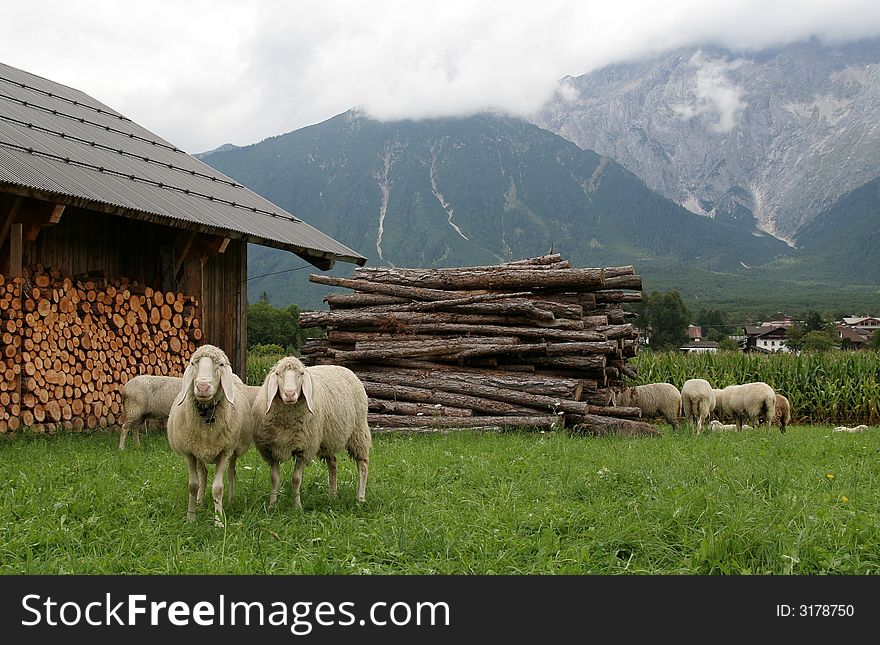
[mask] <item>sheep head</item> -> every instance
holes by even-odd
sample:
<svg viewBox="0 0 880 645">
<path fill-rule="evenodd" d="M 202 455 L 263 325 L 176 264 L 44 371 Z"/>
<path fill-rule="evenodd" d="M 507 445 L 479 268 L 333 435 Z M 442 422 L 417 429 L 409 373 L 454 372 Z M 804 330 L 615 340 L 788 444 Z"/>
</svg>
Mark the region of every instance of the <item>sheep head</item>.
<svg viewBox="0 0 880 645">
<path fill-rule="evenodd" d="M 307 368 L 296 357 L 286 357 L 278 362 L 266 377 L 268 390 L 267 403 L 267 413 L 277 395 L 285 405 L 292 405 L 298 402 L 300 395 L 305 399 L 307 407 L 310 413 L 314 413 L 314 406 L 312 392 L 312 380 Z"/>
<path fill-rule="evenodd" d="M 234 405 L 235 388 L 232 367 L 226 354 L 220 349 L 211 345 L 206 345 L 199 348 L 192 356 L 183 376 L 183 381 L 180 394 L 177 401 L 178 405 L 182 404 L 191 390 L 196 402 L 202 405 L 208 405 L 217 398 L 218 393 L 221 389 L 230 404 Z"/>
</svg>

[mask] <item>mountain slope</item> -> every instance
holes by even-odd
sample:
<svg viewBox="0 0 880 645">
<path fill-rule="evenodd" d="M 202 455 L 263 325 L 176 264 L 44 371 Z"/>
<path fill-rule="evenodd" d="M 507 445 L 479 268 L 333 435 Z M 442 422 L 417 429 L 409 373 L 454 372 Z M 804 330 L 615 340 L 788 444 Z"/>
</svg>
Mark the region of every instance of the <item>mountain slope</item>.
<svg viewBox="0 0 880 645">
<path fill-rule="evenodd" d="M 757 226 L 788 240 L 799 241 L 799 229 L 845 194 L 880 174 L 880 38 L 831 47 L 814 40 L 756 53 L 738 53 L 711 47 L 684 49 L 653 59 L 607 67 L 579 77 L 563 79 L 556 94 L 531 121 L 565 137 L 583 147 L 615 159 L 641 177 L 650 188 L 696 212 L 751 228 Z"/>
<path fill-rule="evenodd" d="M 553 248 L 579 266 L 658 263 L 730 272 L 770 261 L 789 248 L 771 236 L 756 235 L 735 226 L 693 214 L 648 189 L 641 180 L 615 162 L 519 119 L 486 114 L 467 118 L 380 123 L 351 111 L 319 124 L 244 147 L 211 152 L 203 160 L 368 257 L 371 263 L 426 267 L 486 264 L 541 254 Z M 327 288 L 305 290 L 305 274 L 289 273 L 278 279 L 251 279 L 250 295 L 253 300 L 265 289 L 276 304 L 293 301 L 316 307 Z M 290 268 L 288 259 L 272 249 L 251 247 L 250 275 L 255 276 Z"/>
<path fill-rule="evenodd" d="M 833 280 L 851 284 L 880 285 L 880 263 L 876 260 L 880 246 L 880 177 L 854 190 L 802 228 L 799 237 L 799 250 L 789 258 L 777 263 L 779 267 L 777 274 L 781 276 Z"/>
</svg>

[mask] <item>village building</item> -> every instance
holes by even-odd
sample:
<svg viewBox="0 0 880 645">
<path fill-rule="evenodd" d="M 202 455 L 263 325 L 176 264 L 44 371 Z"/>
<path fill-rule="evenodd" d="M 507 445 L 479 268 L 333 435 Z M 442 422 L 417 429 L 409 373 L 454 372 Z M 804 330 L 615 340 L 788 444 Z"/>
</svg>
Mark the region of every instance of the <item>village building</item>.
<svg viewBox="0 0 880 645">
<path fill-rule="evenodd" d="M 778 324 L 763 324 L 759 326 L 746 326 L 743 328 L 744 344 L 743 348 L 745 352 L 756 351 L 767 353 L 785 352 L 791 351 L 785 344 L 787 326 Z"/>
</svg>

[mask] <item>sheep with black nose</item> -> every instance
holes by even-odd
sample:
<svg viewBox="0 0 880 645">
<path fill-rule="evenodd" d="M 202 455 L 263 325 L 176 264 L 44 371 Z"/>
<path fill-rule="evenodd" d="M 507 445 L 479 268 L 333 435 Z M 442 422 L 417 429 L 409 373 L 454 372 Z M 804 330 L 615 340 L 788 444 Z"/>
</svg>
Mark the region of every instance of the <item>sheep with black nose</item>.
<svg viewBox="0 0 880 645">
<path fill-rule="evenodd" d="M 195 520 L 196 507 L 204 502 L 208 464 L 216 464 L 212 487 L 216 525 L 223 525 L 224 474 L 227 475 L 229 500 L 233 499 L 237 459 L 247 451 L 252 443 L 253 419 L 250 404 L 251 398 L 245 385 L 233 371 L 229 360 L 224 351 L 214 345 L 203 345 L 194 352 L 185 371 L 178 395 L 169 412 L 167 427 L 169 445 L 176 452 L 186 457 L 189 479 L 189 495 L 187 521 Z"/>
<path fill-rule="evenodd" d="M 329 365 L 305 367 L 299 359 L 291 356 L 280 359 L 268 373 L 253 403 L 254 442 L 262 457 L 270 466 L 271 487 L 269 505 L 276 504 L 280 477 L 280 465 L 292 457 L 296 459 L 291 481 L 295 508 L 301 508 L 300 490 L 304 467 L 316 457 L 322 458 L 328 466 L 328 488 L 331 498 L 336 495 L 337 453 L 345 448 L 357 464 L 359 473 L 357 501 L 364 502 L 372 435 L 367 422 L 368 400 L 363 384 L 353 372 L 346 367 Z"/>
</svg>

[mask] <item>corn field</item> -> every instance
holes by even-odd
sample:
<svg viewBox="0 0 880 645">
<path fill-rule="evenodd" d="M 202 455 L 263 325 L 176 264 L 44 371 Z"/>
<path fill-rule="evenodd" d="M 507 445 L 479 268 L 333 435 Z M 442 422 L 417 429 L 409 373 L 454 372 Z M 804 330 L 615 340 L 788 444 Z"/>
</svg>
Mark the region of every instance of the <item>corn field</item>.
<svg viewBox="0 0 880 645">
<path fill-rule="evenodd" d="M 669 382 L 680 388 L 688 378 L 704 378 L 718 389 L 730 385 L 763 380 L 789 399 L 792 409 L 792 422 L 809 424 L 856 423 L 877 424 L 880 420 L 878 405 L 880 401 L 880 353 L 871 351 L 847 352 L 827 352 L 792 354 L 747 354 L 736 352 L 698 353 L 689 354 L 643 351 L 630 362 L 638 367 L 638 384 Z"/>
</svg>

